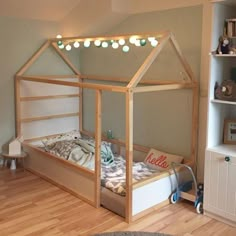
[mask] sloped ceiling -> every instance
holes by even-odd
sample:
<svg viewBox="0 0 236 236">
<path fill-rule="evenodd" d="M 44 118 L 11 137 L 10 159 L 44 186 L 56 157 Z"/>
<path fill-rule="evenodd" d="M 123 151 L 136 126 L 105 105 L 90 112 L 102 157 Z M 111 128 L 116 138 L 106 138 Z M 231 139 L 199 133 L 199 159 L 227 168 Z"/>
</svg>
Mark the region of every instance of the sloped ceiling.
<svg viewBox="0 0 236 236">
<path fill-rule="evenodd" d="M 62 21 L 65 17 L 69 15 L 72 10 L 79 7 L 85 7 L 85 9 L 80 9 L 80 11 L 89 11 L 89 8 L 87 6 L 91 7 L 91 1 L 87 0 L 0 0 L 0 16 L 9 16 L 18 18 L 35 19 L 49 21 Z M 194 5 L 200 4 L 207 0 L 168 0 L 162 1 L 154 0 L 92 0 L 93 7 L 100 5 L 100 10 L 104 6 L 106 7 L 108 1 L 110 2 L 110 11 L 115 13 L 130 14 L 161 10 Z M 234 0 L 227 0 L 230 1 L 236 1 Z"/>
<path fill-rule="evenodd" d="M 60 29 L 60 33 L 64 36 L 71 36 L 89 34 L 95 34 L 105 32 L 121 22 L 130 15 L 139 13 L 155 11 L 201 4 L 205 1 L 210 1 L 208 0 L 167 0 L 163 1 L 159 0 L 0 0 L 0 16 L 6 16 L 18 18 L 31 19 L 46 21 L 53 21 L 59 23 Z"/>
<path fill-rule="evenodd" d="M 7 16 L 19 18 L 33 19 L 49 21 L 59 21 L 63 19 L 70 11 L 78 5 L 81 0 L 0 0 L 0 16 Z"/>
</svg>

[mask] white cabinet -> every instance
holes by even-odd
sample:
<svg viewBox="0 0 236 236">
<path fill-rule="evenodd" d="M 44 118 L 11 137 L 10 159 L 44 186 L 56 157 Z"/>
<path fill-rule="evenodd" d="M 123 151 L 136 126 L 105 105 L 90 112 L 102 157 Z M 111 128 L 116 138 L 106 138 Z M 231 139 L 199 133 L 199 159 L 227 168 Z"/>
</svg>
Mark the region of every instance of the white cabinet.
<svg viewBox="0 0 236 236">
<path fill-rule="evenodd" d="M 216 81 L 219 85 L 224 80 L 233 79 L 231 74 L 232 68 L 236 68 L 236 54 L 223 54 L 221 55 L 212 53 L 210 56 L 209 81 L 208 102 L 207 140 L 205 160 L 204 179 L 204 211 L 206 215 L 216 218 L 232 225 L 236 226 L 236 145 L 232 145 L 225 144 L 223 139 L 224 131 L 224 121 L 228 119 L 232 119 L 236 120 L 236 101 L 230 101 L 215 99 L 214 92 Z M 226 19 L 236 19 L 236 1 L 219 1 L 219 0 L 212 4 L 213 11 L 212 12 L 212 39 L 210 52 L 212 52 L 217 49 L 219 41 L 219 37 L 223 35 L 224 31 L 224 27 Z M 231 37 L 231 42 L 235 44 L 236 37 Z"/>
<path fill-rule="evenodd" d="M 225 150 L 225 147 L 218 146 L 217 148 L 210 150 L 210 149 L 206 151 L 206 156 L 205 169 L 207 170 L 205 173 L 205 186 L 204 207 L 205 213 L 211 216 L 214 215 L 222 218 L 226 221 L 232 225 L 236 225 L 236 156 L 227 155 L 226 153 L 231 154 Z"/>
</svg>

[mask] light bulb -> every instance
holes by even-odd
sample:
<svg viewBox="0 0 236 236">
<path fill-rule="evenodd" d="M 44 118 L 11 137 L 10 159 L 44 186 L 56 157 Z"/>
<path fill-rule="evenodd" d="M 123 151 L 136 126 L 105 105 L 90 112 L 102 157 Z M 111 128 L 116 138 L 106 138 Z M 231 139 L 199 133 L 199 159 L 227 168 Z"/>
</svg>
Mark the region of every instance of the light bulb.
<svg viewBox="0 0 236 236">
<path fill-rule="evenodd" d="M 64 47 L 64 44 L 62 44 L 58 46 L 60 49 L 64 49 L 65 45 Z"/>
<path fill-rule="evenodd" d="M 143 46 L 147 45 L 146 44 L 146 40 L 145 39 L 141 39 L 140 41 L 140 45 Z"/>
<path fill-rule="evenodd" d="M 72 47 L 71 46 L 69 43 L 68 45 L 65 46 L 67 47 L 65 47 L 67 51 L 70 51 Z"/>
<path fill-rule="evenodd" d="M 94 41 L 94 45 L 98 47 L 101 46 L 101 41 L 97 39 L 97 40 Z"/>
<path fill-rule="evenodd" d="M 140 40 L 138 39 L 136 39 L 135 44 L 135 46 L 139 46 L 137 47 L 141 46 Z"/>
<path fill-rule="evenodd" d="M 129 41 L 131 44 L 135 44 L 136 40 L 136 37 L 135 36 L 131 36 L 129 39 Z"/>
<path fill-rule="evenodd" d="M 76 43 L 75 41 L 73 45 L 75 48 L 79 48 L 80 47 L 80 43 L 76 41 Z"/>
<path fill-rule="evenodd" d="M 123 39 L 119 39 L 119 41 L 118 41 L 120 45 L 124 45 L 125 44 L 125 40 Z"/>
<path fill-rule="evenodd" d="M 59 39 L 63 37 L 61 35 L 57 35 L 57 36 L 55 37 Z"/>
<path fill-rule="evenodd" d="M 148 41 L 151 42 L 156 39 L 154 38 L 156 37 L 148 37 Z"/>
<path fill-rule="evenodd" d="M 85 40 L 84 43 L 84 47 L 88 48 L 90 45 L 90 41 L 89 40 Z"/>
<path fill-rule="evenodd" d="M 129 46 L 125 45 L 124 47 L 123 45 L 122 51 L 124 52 L 128 52 L 129 50 Z"/>
<path fill-rule="evenodd" d="M 155 39 L 151 41 L 151 45 L 154 47 L 156 47 L 158 45 L 158 41 Z"/>
<path fill-rule="evenodd" d="M 103 48 L 107 48 L 108 46 L 108 42 L 104 41 L 103 43 L 102 41 L 102 46 Z"/>
<path fill-rule="evenodd" d="M 112 44 L 112 48 L 117 49 L 119 46 L 120 45 L 116 42 L 113 42 Z"/>
<path fill-rule="evenodd" d="M 63 43 L 60 39 L 57 43 L 58 46 L 62 45 Z"/>
</svg>

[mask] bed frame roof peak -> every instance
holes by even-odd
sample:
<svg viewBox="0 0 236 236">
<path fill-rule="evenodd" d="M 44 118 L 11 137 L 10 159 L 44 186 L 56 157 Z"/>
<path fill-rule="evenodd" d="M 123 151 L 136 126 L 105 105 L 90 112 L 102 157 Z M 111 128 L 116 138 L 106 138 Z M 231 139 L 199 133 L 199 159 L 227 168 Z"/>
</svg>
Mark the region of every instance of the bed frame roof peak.
<svg viewBox="0 0 236 236">
<path fill-rule="evenodd" d="M 169 42 L 173 48 L 183 68 L 189 79 L 188 81 L 176 82 L 169 83 L 165 84 L 170 86 L 163 86 L 163 90 L 170 88 L 171 89 L 188 88 L 192 86 L 195 86 L 196 82 L 194 75 L 177 42 L 172 32 L 168 31 L 161 32 L 138 34 L 112 35 L 100 36 L 67 37 L 61 38 L 52 38 L 47 40 L 34 54 L 23 66 L 16 74 L 17 79 L 29 80 L 37 82 L 63 84 L 54 79 L 52 81 L 52 77 L 42 76 L 24 76 L 24 74 L 31 66 L 42 54 L 43 52 L 51 46 L 54 49 L 64 62 L 72 71 L 74 76 L 76 76 L 80 79 L 87 79 L 90 75 L 83 75 L 70 60 L 58 47 L 57 42 L 60 41 L 68 43 L 70 42 L 90 40 L 91 41 L 95 41 L 96 39 L 103 40 L 111 40 L 126 39 L 132 36 L 139 38 L 155 37 L 158 38 L 158 45 L 155 47 L 153 49 L 144 61 L 132 78 L 128 81 L 126 80 L 127 85 L 122 87 L 123 86 L 112 86 L 113 88 L 118 87 L 113 91 L 121 92 L 125 92 L 129 91 L 136 92 L 155 91 L 157 86 L 152 86 L 158 84 L 154 82 L 151 86 L 150 83 L 146 83 L 150 86 L 141 87 L 141 88 L 136 86 L 142 83 L 141 81 L 143 77 L 152 64 L 158 56 L 167 43 Z M 97 80 L 113 81 L 113 78 L 107 79 L 99 79 L 99 76 L 95 76 Z M 104 85 L 105 87 L 98 86 L 99 89 L 109 90 L 113 90 L 108 87 Z M 74 83 L 67 82 L 67 86 L 76 86 Z M 80 87 L 87 87 L 85 84 L 82 86 L 82 83 L 78 83 L 77 86 Z M 119 81 L 115 80 L 119 82 L 124 82 L 124 80 Z M 147 89 L 147 87 L 152 87 L 152 88 Z M 176 86 L 171 86 L 173 84 Z"/>
</svg>

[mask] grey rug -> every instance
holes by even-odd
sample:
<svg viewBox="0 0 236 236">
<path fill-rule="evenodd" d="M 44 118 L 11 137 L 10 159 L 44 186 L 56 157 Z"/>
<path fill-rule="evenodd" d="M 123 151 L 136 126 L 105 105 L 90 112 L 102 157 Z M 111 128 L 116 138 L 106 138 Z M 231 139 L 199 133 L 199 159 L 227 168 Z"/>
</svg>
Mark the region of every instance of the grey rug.
<svg viewBox="0 0 236 236">
<path fill-rule="evenodd" d="M 110 232 L 106 233 L 96 234 L 93 236 L 172 236 L 170 235 L 169 235 L 161 233 L 156 233 L 144 232 L 140 232 L 129 231 L 125 232 Z"/>
</svg>

